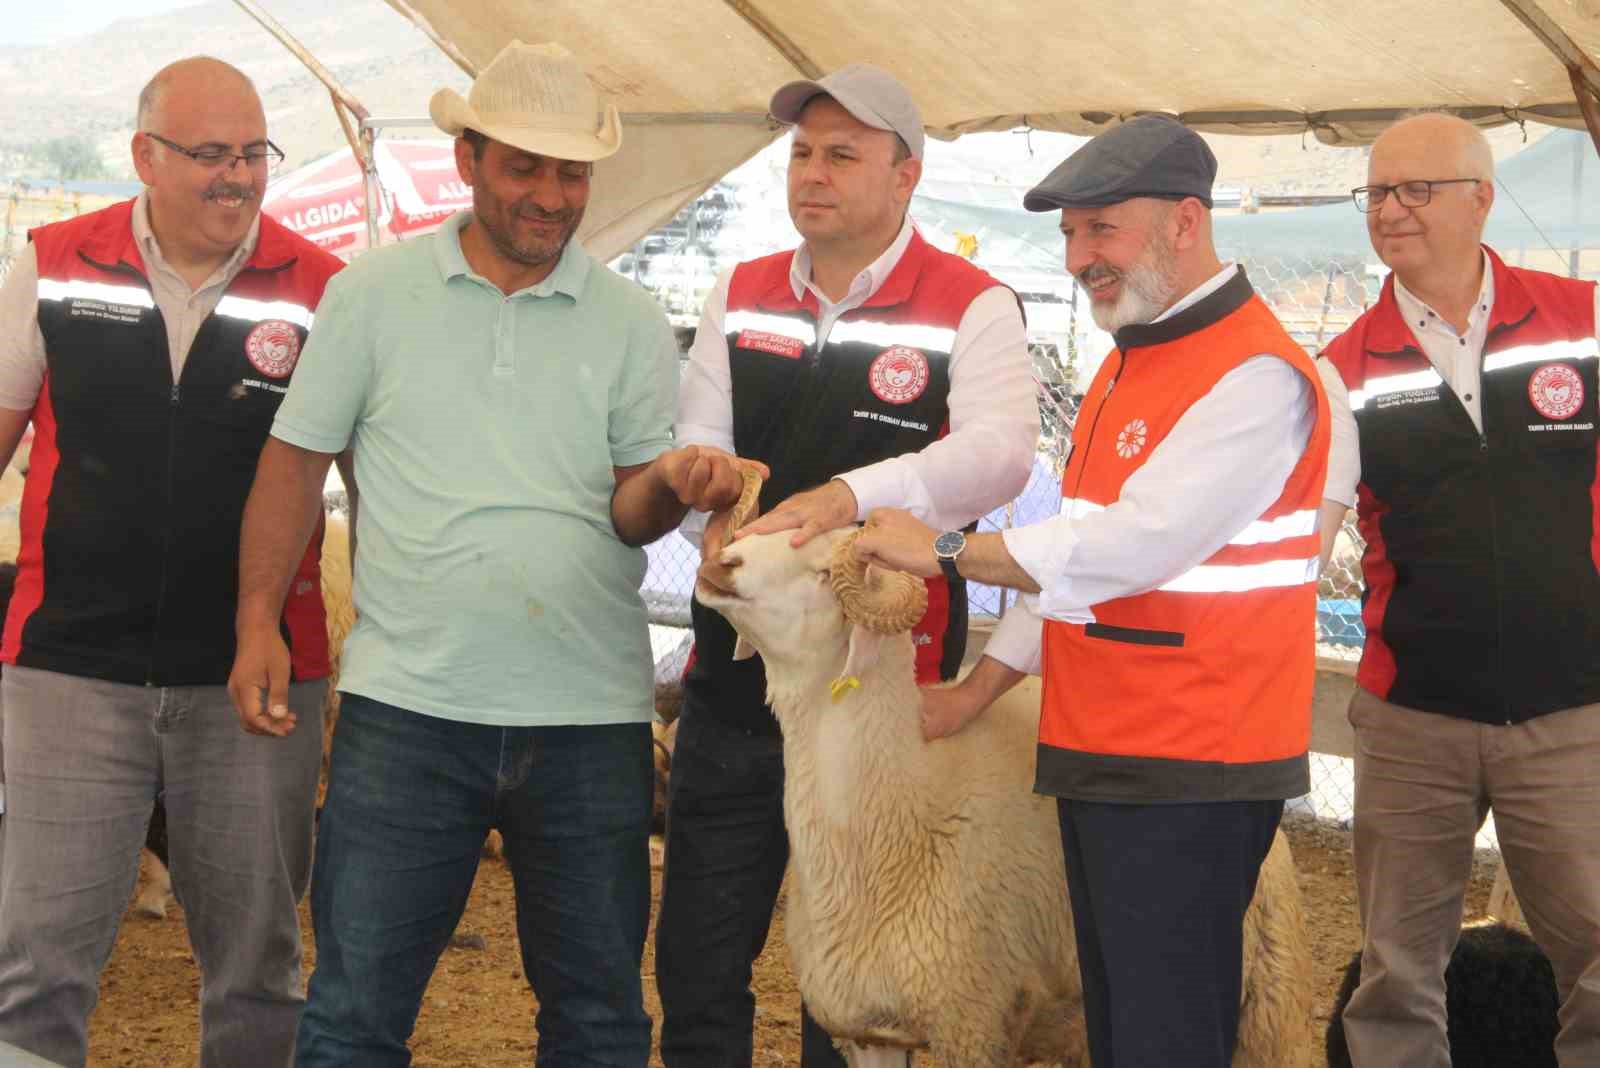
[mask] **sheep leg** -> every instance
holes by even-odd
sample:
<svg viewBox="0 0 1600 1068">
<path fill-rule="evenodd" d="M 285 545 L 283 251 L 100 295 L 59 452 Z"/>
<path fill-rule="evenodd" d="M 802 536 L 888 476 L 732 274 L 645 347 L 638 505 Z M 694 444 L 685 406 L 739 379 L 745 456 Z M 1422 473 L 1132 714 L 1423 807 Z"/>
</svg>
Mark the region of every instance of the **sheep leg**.
<svg viewBox="0 0 1600 1068">
<path fill-rule="evenodd" d="M 136 914 L 154 919 L 162 919 L 166 917 L 167 903 L 171 895 L 171 878 L 168 869 L 150 849 L 143 849 L 140 858 L 140 868 L 145 886 L 138 896 L 135 905 Z"/>
<path fill-rule="evenodd" d="M 906 1050 L 881 1046 L 863 1046 L 852 1043 L 842 1043 L 841 1049 L 846 1061 L 848 1068 L 911 1068 L 911 1053 Z"/>
</svg>

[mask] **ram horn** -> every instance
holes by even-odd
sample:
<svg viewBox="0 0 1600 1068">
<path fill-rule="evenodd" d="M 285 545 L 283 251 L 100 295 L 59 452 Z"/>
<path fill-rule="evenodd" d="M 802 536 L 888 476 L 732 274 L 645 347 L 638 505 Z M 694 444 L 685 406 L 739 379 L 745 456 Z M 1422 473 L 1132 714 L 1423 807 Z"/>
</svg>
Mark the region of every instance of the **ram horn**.
<svg viewBox="0 0 1600 1068">
<path fill-rule="evenodd" d="M 759 498 L 764 482 L 758 471 L 749 466 L 741 466 L 743 485 L 740 497 L 730 510 L 729 529 L 730 534 L 755 520 L 759 511 Z"/>
<path fill-rule="evenodd" d="M 759 509 L 759 499 L 763 484 L 762 476 L 751 466 L 740 466 L 743 485 L 740 497 L 730 509 L 728 531 L 729 535 L 756 519 Z M 735 661 L 748 660 L 756 654 L 755 646 L 735 630 L 736 639 L 731 659 Z"/>
<path fill-rule="evenodd" d="M 868 567 L 852 550 L 861 532 L 857 531 L 837 545 L 830 563 L 831 588 L 848 621 L 880 634 L 896 634 L 910 630 L 927 611 L 927 590 L 924 581 L 905 573 Z"/>
</svg>

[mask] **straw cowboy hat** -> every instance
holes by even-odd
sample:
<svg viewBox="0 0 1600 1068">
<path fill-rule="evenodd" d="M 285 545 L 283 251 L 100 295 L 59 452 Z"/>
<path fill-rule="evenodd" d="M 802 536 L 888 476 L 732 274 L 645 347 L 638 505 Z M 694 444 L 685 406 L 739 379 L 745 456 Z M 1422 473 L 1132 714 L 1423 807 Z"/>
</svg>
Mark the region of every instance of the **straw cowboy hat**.
<svg viewBox="0 0 1600 1068">
<path fill-rule="evenodd" d="M 532 45 L 513 40 L 480 72 L 465 99 L 452 89 L 441 89 L 430 99 L 429 110 L 431 118 L 442 131 L 455 137 L 470 128 L 490 138 L 537 155 L 572 161 L 594 161 L 614 155 L 621 146 L 620 117 L 614 105 L 605 106 L 575 58 L 562 45 L 551 43 Z"/>
</svg>

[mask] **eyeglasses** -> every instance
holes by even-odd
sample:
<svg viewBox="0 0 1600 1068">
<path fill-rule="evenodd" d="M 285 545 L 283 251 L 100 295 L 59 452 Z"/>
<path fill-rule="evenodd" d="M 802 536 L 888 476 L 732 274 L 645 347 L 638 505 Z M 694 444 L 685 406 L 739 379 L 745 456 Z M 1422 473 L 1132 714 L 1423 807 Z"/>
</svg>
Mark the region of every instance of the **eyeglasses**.
<svg viewBox="0 0 1600 1068">
<path fill-rule="evenodd" d="M 236 162 L 241 162 L 250 170 L 265 170 L 270 176 L 284 160 L 284 153 L 271 142 L 249 146 L 241 153 L 235 153 L 223 147 L 207 145 L 197 149 L 184 146 L 149 131 L 141 131 L 145 136 L 211 170 L 230 171 Z"/>
<path fill-rule="evenodd" d="M 1365 213 L 1371 213 L 1380 210 L 1389 194 L 1394 193 L 1402 206 L 1409 208 L 1418 208 L 1429 204 L 1434 186 L 1464 183 L 1479 183 L 1482 179 L 1470 178 L 1455 178 L 1436 180 L 1414 180 L 1391 185 L 1369 185 L 1351 189 L 1351 195 L 1357 209 Z"/>
</svg>

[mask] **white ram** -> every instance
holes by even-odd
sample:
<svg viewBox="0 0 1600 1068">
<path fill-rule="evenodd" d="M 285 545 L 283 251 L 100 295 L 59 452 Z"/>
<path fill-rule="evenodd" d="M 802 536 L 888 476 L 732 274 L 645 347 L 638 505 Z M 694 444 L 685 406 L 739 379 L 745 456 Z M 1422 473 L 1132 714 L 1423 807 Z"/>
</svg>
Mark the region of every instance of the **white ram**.
<svg viewBox="0 0 1600 1068">
<path fill-rule="evenodd" d="M 783 730 L 786 818 L 791 844 L 786 929 L 801 995 L 816 1019 L 843 1045 L 852 1065 L 900 1062 L 893 1049 L 929 1049 L 940 1063 L 968 1068 L 1010 1068 L 1025 1061 L 1087 1065 L 1080 985 L 1055 803 L 1032 793 L 1039 694 L 1036 684 L 1019 686 L 960 734 L 931 744 L 922 740 L 910 627 L 923 611 L 925 586 L 907 575 L 862 571 L 849 552 L 850 532 L 838 531 L 791 549 L 789 532 L 740 538 L 703 566 L 696 595 L 723 614 L 764 658 L 771 704 Z M 1310 972 L 1298 887 L 1287 843 L 1279 834 L 1269 854 L 1244 926 L 1245 969 L 1236 1068 L 1290 1068 L 1308 1063 L 1312 1046 Z"/>
</svg>

